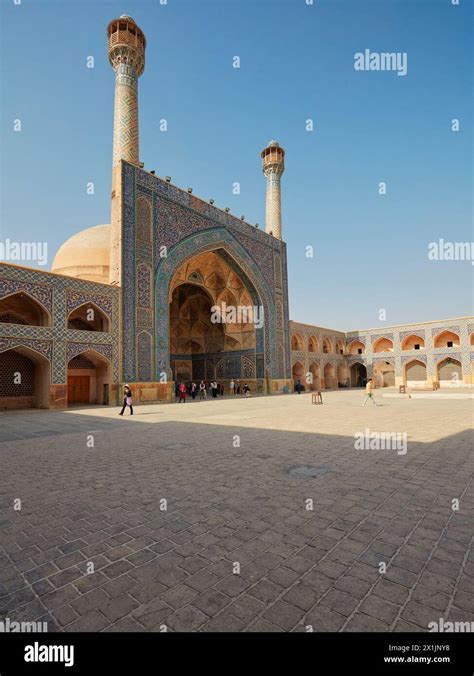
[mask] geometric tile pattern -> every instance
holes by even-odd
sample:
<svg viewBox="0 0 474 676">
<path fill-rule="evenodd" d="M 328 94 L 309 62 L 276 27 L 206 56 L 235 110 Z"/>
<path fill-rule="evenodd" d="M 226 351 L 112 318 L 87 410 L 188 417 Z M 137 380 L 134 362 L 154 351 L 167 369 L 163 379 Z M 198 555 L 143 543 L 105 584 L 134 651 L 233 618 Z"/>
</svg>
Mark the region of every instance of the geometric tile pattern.
<svg viewBox="0 0 474 676">
<path fill-rule="evenodd" d="M 148 328 L 154 324 L 152 340 L 149 350 L 151 380 L 157 380 L 163 369 L 171 376 L 168 337 L 168 286 L 175 272 L 184 261 L 201 252 L 219 249 L 219 253 L 240 278 L 249 291 L 253 302 L 264 306 L 264 329 L 257 330 L 254 366 L 259 377 L 286 378 L 290 371 L 288 323 L 288 301 L 286 259 L 286 246 L 283 242 L 192 195 L 133 165 L 122 162 L 122 277 L 125 281 L 122 291 L 123 361 L 122 366 L 123 380 L 137 381 L 137 359 L 133 356 L 140 352 L 140 369 L 143 374 L 147 369 L 143 361 L 146 343 L 144 338 L 140 346 L 133 341 L 139 327 Z M 153 231 L 151 256 L 143 246 L 145 228 L 151 204 Z M 143 312 L 151 292 L 154 310 L 151 318 Z M 146 280 L 146 266 L 153 264 L 154 279 L 149 286 Z M 277 331 L 275 307 L 278 289 L 279 303 L 279 337 Z M 277 345 L 281 345 L 284 354 L 279 357 Z M 166 247 L 166 256 L 161 255 L 162 247 Z"/>
<path fill-rule="evenodd" d="M 133 163 L 138 163 L 139 157 L 138 114 L 138 80 L 134 67 L 120 62 L 115 69 L 116 75 L 114 113 L 113 167 L 121 158 Z"/>
<path fill-rule="evenodd" d="M 137 225 L 136 229 L 137 233 L 137 239 L 149 244 L 152 237 L 152 207 L 149 199 L 145 197 L 139 197 L 137 200 Z"/>
<path fill-rule="evenodd" d="M 68 290 L 66 296 L 66 305 L 68 314 L 76 308 L 84 304 L 92 302 L 100 308 L 104 313 L 108 315 L 109 320 L 112 320 L 112 298 L 107 295 L 95 294 L 92 296 L 83 292 Z"/>
<path fill-rule="evenodd" d="M 147 382 L 152 380 L 152 363 L 150 358 L 152 342 L 151 335 L 145 332 L 138 334 L 137 343 L 138 348 L 137 353 L 138 364 L 137 368 L 138 380 L 141 382 Z"/>
<path fill-rule="evenodd" d="M 449 325 L 451 326 L 447 326 L 432 328 L 431 333 L 432 337 L 434 337 L 440 333 L 446 331 L 450 331 L 459 334 L 460 330 L 460 329 L 459 325 L 453 326 Z"/>
<path fill-rule="evenodd" d="M 337 341 L 340 340 L 345 344 L 345 334 L 341 332 L 332 331 L 311 325 L 298 322 L 290 321 L 290 337 L 297 333 L 303 338 L 303 350 L 291 350 L 291 359 L 290 372 L 295 362 L 300 362 L 304 368 L 305 373 L 309 373 L 309 367 L 313 364 L 319 365 L 322 373 L 326 364 L 332 365 L 336 374 L 338 365 L 345 364 L 345 359 L 343 355 L 336 354 L 335 352 L 327 353 L 322 353 L 323 339 L 328 337 L 334 349 Z M 318 340 L 318 352 L 310 352 L 308 349 L 308 339 L 313 336 Z"/>
<path fill-rule="evenodd" d="M 281 173 L 278 171 L 264 171 L 267 180 L 266 193 L 266 233 L 272 233 L 274 237 L 280 239 L 282 226 L 281 225 Z"/>
<path fill-rule="evenodd" d="M 10 295 L 18 291 L 22 291 L 28 293 L 33 298 L 39 302 L 51 313 L 52 309 L 52 287 L 28 282 L 21 282 L 4 278 L 0 280 L 0 298 Z"/>
<path fill-rule="evenodd" d="M 104 345 L 96 343 L 91 342 L 87 343 L 74 343 L 68 342 L 66 349 L 66 357 L 67 363 L 76 356 L 88 350 L 94 350 L 105 357 L 110 363 L 112 360 L 112 345 Z"/>
<path fill-rule="evenodd" d="M 68 348 L 68 342 L 76 346 L 80 344 L 83 349 L 94 349 L 108 358 L 112 366 L 113 382 L 118 382 L 118 301 L 120 292 L 118 288 L 94 282 L 53 274 L 39 270 L 0 263 L 0 287 L 3 296 L 20 290 L 31 295 L 52 312 L 52 326 L 45 327 L 0 323 L 0 351 L 21 345 L 33 349 L 47 357 L 51 362 L 51 384 L 66 384 L 67 356 L 77 348 Z M 67 328 L 67 317 L 70 311 L 86 303 L 92 303 L 101 309 L 110 319 L 110 332 L 93 332 Z"/>
<path fill-rule="evenodd" d="M 16 338 L 10 338 L 0 337 L 0 352 L 3 352 L 7 350 L 22 346 L 27 347 L 36 352 L 46 357 L 50 362 L 52 357 L 52 344 L 50 341 Z"/>
<path fill-rule="evenodd" d="M 380 359 L 395 365 L 395 375 L 401 378 L 403 374 L 403 366 L 414 359 L 421 361 L 427 365 L 427 377 L 431 376 L 436 379 L 437 368 L 438 364 L 448 357 L 461 362 L 463 375 L 471 375 L 471 370 L 469 353 L 471 336 L 474 330 L 474 325 L 471 318 L 457 320 L 457 324 L 453 325 L 452 320 L 438 321 L 390 327 L 384 332 L 376 329 L 335 334 L 341 338 L 346 346 L 356 340 L 361 341 L 365 346 L 365 352 L 360 355 L 343 356 L 331 355 L 330 360 L 345 360 L 348 366 L 358 362 L 366 365 L 368 374 L 371 375 L 373 367 Z M 291 351 L 292 366 L 297 360 L 304 366 L 306 373 L 312 362 L 324 364 L 328 359 L 329 355 L 307 352 L 308 339 L 312 334 L 319 339 L 321 346 L 321 336 L 324 330 L 318 327 L 290 321 L 290 335 L 297 333 L 303 337 L 305 350 L 301 351 Z M 434 339 L 443 331 L 452 331 L 460 336 L 460 347 L 446 348 L 434 348 Z M 401 350 L 401 343 L 408 335 L 415 335 L 425 339 L 425 346 L 423 350 Z M 387 338 L 393 342 L 393 350 L 388 352 L 373 352 L 374 342 L 380 338 Z"/>
<path fill-rule="evenodd" d="M 151 269 L 145 264 L 141 263 L 138 267 L 137 295 L 138 305 L 142 307 L 149 308 L 151 305 Z"/>
</svg>

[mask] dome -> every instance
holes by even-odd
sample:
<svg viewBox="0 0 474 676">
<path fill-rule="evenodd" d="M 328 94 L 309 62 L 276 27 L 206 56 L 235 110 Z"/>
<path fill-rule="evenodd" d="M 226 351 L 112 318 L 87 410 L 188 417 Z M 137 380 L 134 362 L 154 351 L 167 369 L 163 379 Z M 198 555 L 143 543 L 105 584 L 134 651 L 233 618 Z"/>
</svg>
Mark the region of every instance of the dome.
<svg viewBox="0 0 474 676">
<path fill-rule="evenodd" d="M 80 231 L 68 239 L 58 250 L 52 264 L 51 271 L 55 273 L 96 282 L 109 283 L 109 265 L 111 228 L 110 224 L 102 224 Z"/>
</svg>

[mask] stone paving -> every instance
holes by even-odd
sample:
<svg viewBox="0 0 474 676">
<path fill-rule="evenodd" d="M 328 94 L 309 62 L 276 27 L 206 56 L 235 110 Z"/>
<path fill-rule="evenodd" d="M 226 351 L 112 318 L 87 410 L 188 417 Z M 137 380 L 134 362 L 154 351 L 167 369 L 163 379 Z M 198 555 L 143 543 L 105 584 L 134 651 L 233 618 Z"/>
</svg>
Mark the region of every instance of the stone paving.
<svg viewBox="0 0 474 676">
<path fill-rule="evenodd" d="M 0 414 L 0 619 L 15 621 L 48 621 L 49 631 L 309 631 L 423 631 L 434 621 L 474 621 L 473 491 L 472 400 L 384 399 L 378 394 L 379 407 L 362 407 L 362 391 L 324 392 L 324 406 L 312 406 L 308 394 L 138 406 L 134 417 L 119 418 L 117 408 L 100 407 L 59 412 L 35 411 Z M 354 450 L 354 433 L 366 430 L 408 433 L 407 454 L 391 450 Z M 453 499 L 459 499 L 459 510 L 453 509 Z"/>
</svg>

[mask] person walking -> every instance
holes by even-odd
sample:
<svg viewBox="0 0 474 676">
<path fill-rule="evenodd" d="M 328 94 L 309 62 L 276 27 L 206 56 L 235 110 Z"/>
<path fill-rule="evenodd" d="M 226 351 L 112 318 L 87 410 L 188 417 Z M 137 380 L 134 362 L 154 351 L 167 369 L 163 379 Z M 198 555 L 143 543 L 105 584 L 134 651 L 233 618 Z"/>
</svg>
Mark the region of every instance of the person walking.
<svg viewBox="0 0 474 676">
<path fill-rule="evenodd" d="M 121 412 L 118 414 L 122 416 L 124 415 L 125 408 L 128 406 L 130 407 L 130 414 L 133 415 L 132 396 L 132 392 L 128 384 L 127 383 L 124 387 L 124 391 L 123 406 Z"/>
<path fill-rule="evenodd" d="M 212 396 L 213 398 L 217 398 L 217 384 L 214 380 L 211 384 Z"/>
<path fill-rule="evenodd" d="M 300 379 L 298 379 L 296 386 L 296 390 L 298 394 L 301 394 L 301 391 L 302 387 Z"/>
<path fill-rule="evenodd" d="M 191 383 L 191 396 L 193 401 L 194 401 L 197 394 L 197 387 L 195 383 Z"/>
<path fill-rule="evenodd" d="M 247 383 L 245 383 L 243 388 L 243 392 L 246 397 L 249 397 L 250 395 L 250 388 Z"/>
<path fill-rule="evenodd" d="M 177 400 L 179 398 L 180 392 L 179 387 L 180 389 L 180 383 L 177 381 L 175 385 L 175 396 Z"/>
<path fill-rule="evenodd" d="M 237 380 L 236 393 L 238 395 L 240 395 L 240 382 L 241 381 Z"/>
<path fill-rule="evenodd" d="M 186 394 L 187 390 L 186 385 L 182 382 L 179 387 L 179 402 L 177 403 L 181 403 L 181 400 L 184 404 L 186 400 Z"/>
<path fill-rule="evenodd" d="M 364 407 L 368 400 L 370 400 L 373 404 L 374 406 L 378 406 L 374 399 L 373 394 L 374 386 L 374 382 L 372 378 L 370 378 L 367 382 L 365 389 L 366 391 L 366 396 L 363 405 Z"/>
<path fill-rule="evenodd" d="M 235 384 L 233 379 L 232 379 L 229 386 L 230 391 L 230 395 L 234 395 L 235 393 Z"/>
<path fill-rule="evenodd" d="M 201 380 L 199 387 L 199 396 L 200 400 L 202 400 L 206 398 L 206 386 L 205 382 Z"/>
</svg>

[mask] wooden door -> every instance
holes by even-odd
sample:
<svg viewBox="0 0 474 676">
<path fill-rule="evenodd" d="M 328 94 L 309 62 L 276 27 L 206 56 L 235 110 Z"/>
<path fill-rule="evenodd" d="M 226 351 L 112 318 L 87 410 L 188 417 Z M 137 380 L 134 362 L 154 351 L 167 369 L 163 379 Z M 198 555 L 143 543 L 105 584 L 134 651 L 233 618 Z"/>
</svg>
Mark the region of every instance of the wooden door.
<svg viewBox="0 0 474 676">
<path fill-rule="evenodd" d="M 68 376 L 68 404 L 83 403 L 90 403 L 90 376 L 77 375 L 75 376 Z"/>
</svg>

